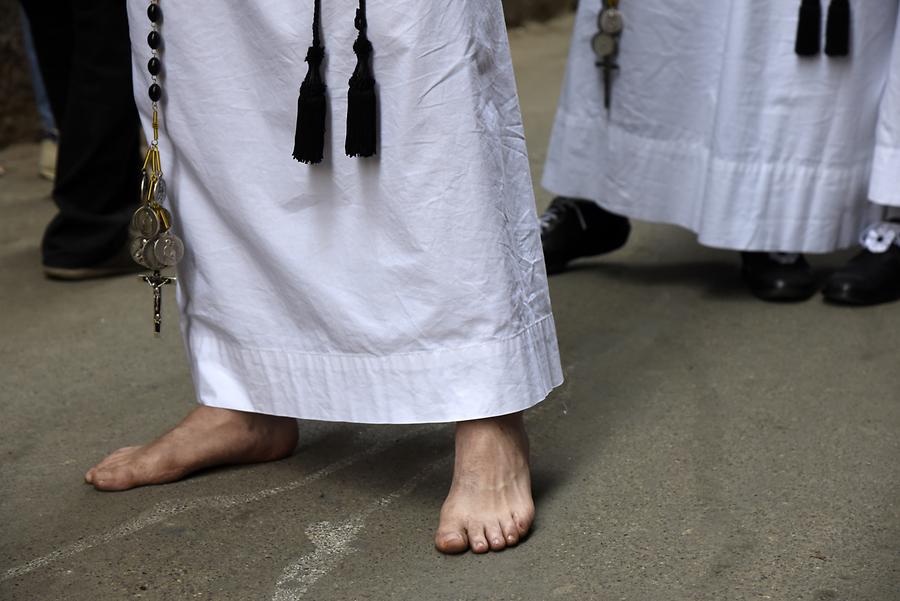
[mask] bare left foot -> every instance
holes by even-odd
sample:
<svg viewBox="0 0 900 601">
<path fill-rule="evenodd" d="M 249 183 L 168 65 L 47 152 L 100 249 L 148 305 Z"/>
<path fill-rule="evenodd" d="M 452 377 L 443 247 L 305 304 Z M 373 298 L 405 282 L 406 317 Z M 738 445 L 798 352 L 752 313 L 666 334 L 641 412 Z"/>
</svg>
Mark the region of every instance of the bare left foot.
<svg viewBox="0 0 900 601">
<path fill-rule="evenodd" d="M 277 460 L 288 456 L 294 452 L 298 436 L 297 423 L 294 419 L 201 406 L 195 409 L 177 426 L 152 443 L 141 446 L 125 447 L 113 453 L 87 472 L 84 480 L 99 490 L 119 491 L 146 485 L 162 484 L 178 480 L 197 470 L 221 465 L 255 463 Z"/>
<path fill-rule="evenodd" d="M 521 413 L 501 417 L 457 423 L 456 454 L 453 480 L 450 491 L 441 511 L 440 522 L 435 538 L 436 549 L 444 553 L 460 553 L 470 549 L 477 554 L 500 550 L 517 544 L 530 530 L 534 517 L 529 465 L 529 447 Z"/>
</svg>

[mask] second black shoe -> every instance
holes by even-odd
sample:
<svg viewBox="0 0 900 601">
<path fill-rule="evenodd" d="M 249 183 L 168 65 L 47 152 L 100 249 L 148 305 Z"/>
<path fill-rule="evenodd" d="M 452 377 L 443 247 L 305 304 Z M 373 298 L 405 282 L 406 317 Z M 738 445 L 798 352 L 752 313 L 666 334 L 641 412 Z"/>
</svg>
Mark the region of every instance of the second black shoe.
<svg viewBox="0 0 900 601">
<path fill-rule="evenodd" d="M 570 261 L 578 258 L 598 255 L 610 252 L 622 247 L 627 241 L 632 227 L 627 218 L 606 211 L 593 202 L 579 199 L 556 197 L 541 217 L 541 236 L 547 271 L 551 275 L 563 272 Z"/>
<path fill-rule="evenodd" d="M 799 254 L 755 252 L 742 252 L 742 276 L 753 294 L 763 300 L 777 302 L 795 302 L 807 300 L 817 292 L 816 282 L 810 266 L 803 255 Z"/>
<path fill-rule="evenodd" d="M 872 305 L 900 300 L 900 246 L 893 242 L 884 250 L 877 252 L 866 248 L 848 262 L 846 266 L 829 277 L 823 290 L 823 294 L 826 300 L 834 303 L 859 306 Z"/>
</svg>

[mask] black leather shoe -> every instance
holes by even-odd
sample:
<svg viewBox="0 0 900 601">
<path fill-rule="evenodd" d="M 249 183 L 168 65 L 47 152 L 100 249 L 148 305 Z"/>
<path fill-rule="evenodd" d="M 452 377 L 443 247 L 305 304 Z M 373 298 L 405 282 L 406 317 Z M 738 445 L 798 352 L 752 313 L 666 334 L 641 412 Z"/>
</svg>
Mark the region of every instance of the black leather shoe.
<svg viewBox="0 0 900 601">
<path fill-rule="evenodd" d="M 900 246 L 892 243 L 884 252 L 874 252 L 866 248 L 849 261 L 846 266 L 829 277 L 823 290 L 824 298 L 830 302 L 848 305 L 873 305 L 900 300 Z"/>
<path fill-rule="evenodd" d="M 77 281 L 117 276 L 149 271 L 133 261 L 128 245 L 119 252 L 113 256 L 95 265 L 76 267 L 62 267 L 44 264 L 43 269 L 46 278 L 54 280 Z"/>
<path fill-rule="evenodd" d="M 593 202 L 584 200 L 556 197 L 541 217 L 541 236 L 548 275 L 558 274 L 565 271 L 567 264 L 574 259 L 608 253 L 620 248 L 627 242 L 631 229 L 630 221 L 626 218 L 606 211 Z"/>
<path fill-rule="evenodd" d="M 793 255 L 781 253 L 749 252 L 741 252 L 743 264 L 742 271 L 743 278 L 753 294 L 763 300 L 777 302 L 795 302 L 807 300 L 817 292 L 817 286 L 811 268 L 803 255 Z"/>
</svg>

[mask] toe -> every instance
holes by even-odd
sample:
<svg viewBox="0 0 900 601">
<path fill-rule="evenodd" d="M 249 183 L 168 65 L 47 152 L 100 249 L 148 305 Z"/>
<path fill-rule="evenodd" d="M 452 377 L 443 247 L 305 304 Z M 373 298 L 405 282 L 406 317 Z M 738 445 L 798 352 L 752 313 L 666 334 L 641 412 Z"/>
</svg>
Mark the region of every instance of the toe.
<svg viewBox="0 0 900 601">
<path fill-rule="evenodd" d="M 506 546 L 505 538 L 499 522 L 487 526 L 485 530 L 486 534 L 491 550 L 496 551 L 502 551 Z"/>
<path fill-rule="evenodd" d="M 100 468 L 94 468 L 92 472 L 90 483 L 99 490 L 107 490 L 112 480 L 112 475 L 109 470 Z"/>
<path fill-rule="evenodd" d="M 531 511 L 526 511 L 514 513 L 513 516 L 514 521 L 519 534 L 520 539 L 526 535 L 530 531 L 534 517 L 533 510 Z"/>
<path fill-rule="evenodd" d="M 470 547 L 464 530 L 460 529 L 459 531 L 454 530 L 446 531 L 438 531 L 435 537 L 435 545 L 438 551 L 447 554 L 457 554 L 465 551 Z"/>
<path fill-rule="evenodd" d="M 483 525 L 478 525 L 468 530 L 468 536 L 471 550 L 475 553 L 480 554 L 488 552 L 490 548 L 484 529 Z"/>
<path fill-rule="evenodd" d="M 106 491 L 119 491 L 128 489 L 133 487 L 132 481 L 133 477 L 132 470 L 124 467 L 117 469 L 107 469 L 97 468 L 94 472 L 91 482 L 96 489 Z"/>
<path fill-rule="evenodd" d="M 511 515 L 501 523 L 501 527 L 505 541 L 507 546 L 513 546 L 517 544 L 520 538 L 519 529 Z"/>
</svg>

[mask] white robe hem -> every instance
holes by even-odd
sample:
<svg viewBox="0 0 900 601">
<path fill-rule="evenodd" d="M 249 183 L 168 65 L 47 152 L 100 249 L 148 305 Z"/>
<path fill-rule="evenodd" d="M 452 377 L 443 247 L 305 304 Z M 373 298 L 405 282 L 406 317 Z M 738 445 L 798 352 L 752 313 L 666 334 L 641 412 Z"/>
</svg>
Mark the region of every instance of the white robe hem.
<svg viewBox="0 0 900 601">
<path fill-rule="evenodd" d="M 867 211 L 858 209 L 872 171 L 871 158 L 867 156 L 854 165 L 818 166 L 797 162 L 737 162 L 712 155 L 709 149 L 699 145 L 648 139 L 611 124 L 589 124 L 560 110 L 556 121 L 541 185 L 553 194 L 590 200 L 610 211 L 634 219 L 680 226 L 697 234 L 699 243 L 709 247 L 741 251 L 827 253 L 855 245 L 863 228 L 878 217 L 877 207 L 870 204 Z M 598 167 L 613 156 L 609 149 L 616 148 L 616 156 L 628 157 L 629 168 L 603 170 Z M 705 173 L 705 177 L 697 179 L 685 178 L 685 173 Z M 833 203 L 833 197 L 846 199 L 843 204 Z"/>
<path fill-rule="evenodd" d="M 454 422 L 500 416 L 528 409 L 542 401 L 563 379 L 552 316 L 547 316 L 513 337 L 460 348 L 378 356 L 358 354 L 322 354 L 249 348 L 230 343 L 196 325 L 188 330 L 188 342 L 198 402 L 203 405 L 248 412 L 320 421 L 377 424 L 409 424 Z"/>
</svg>

